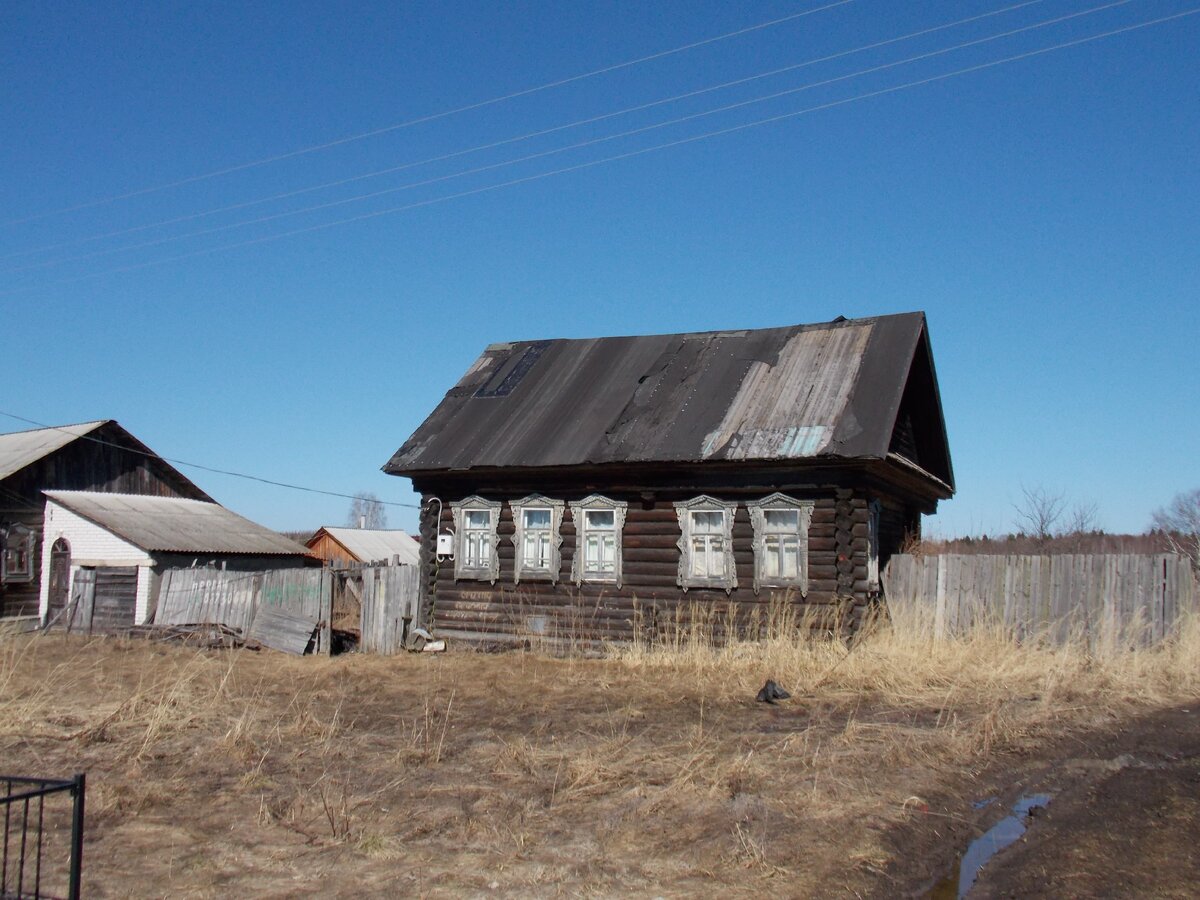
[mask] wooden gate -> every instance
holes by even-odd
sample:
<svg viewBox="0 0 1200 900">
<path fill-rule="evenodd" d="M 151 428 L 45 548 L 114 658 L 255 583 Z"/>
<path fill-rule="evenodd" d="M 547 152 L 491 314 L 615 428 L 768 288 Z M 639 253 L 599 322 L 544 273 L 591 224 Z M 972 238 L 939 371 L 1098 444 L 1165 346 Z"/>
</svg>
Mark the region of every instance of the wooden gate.
<svg viewBox="0 0 1200 900">
<path fill-rule="evenodd" d="M 419 567 L 411 565 L 367 567 L 362 569 L 361 625 L 360 648 L 363 652 L 394 654 L 404 649 L 406 637 L 410 629 L 421 624 L 418 619 L 419 601 Z"/>
</svg>

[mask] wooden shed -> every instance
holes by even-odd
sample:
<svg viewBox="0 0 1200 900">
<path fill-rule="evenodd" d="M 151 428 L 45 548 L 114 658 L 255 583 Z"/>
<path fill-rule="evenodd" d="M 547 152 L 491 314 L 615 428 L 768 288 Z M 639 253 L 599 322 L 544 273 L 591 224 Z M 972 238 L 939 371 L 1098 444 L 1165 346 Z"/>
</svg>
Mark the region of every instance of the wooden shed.
<svg viewBox="0 0 1200 900">
<path fill-rule="evenodd" d="M 839 613 L 851 626 L 880 591 L 879 569 L 907 537 L 920 535 L 920 516 L 953 494 L 953 473 L 925 316 L 920 312 L 768 329 L 573 340 L 522 341 L 490 345 L 383 469 L 410 478 L 423 499 L 421 534 L 424 597 L 438 632 L 474 641 L 505 642 L 540 634 L 588 639 L 629 639 L 640 629 L 657 632 L 683 611 L 761 610 L 772 598 Z"/>
<path fill-rule="evenodd" d="M 303 546 L 212 502 L 176 498 L 69 491 L 46 491 L 42 558 L 43 566 L 39 613 L 46 622 L 66 621 L 64 612 L 76 597 L 86 606 L 85 624 L 91 630 L 117 630 L 152 620 L 161 575 L 166 569 L 210 566 L 249 573 L 317 565 Z M 88 584 L 85 593 L 75 589 L 80 582 Z"/>
<path fill-rule="evenodd" d="M 323 526 L 305 543 L 310 554 L 328 564 L 344 567 L 349 565 L 376 563 L 417 565 L 419 561 L 419 542 L 406 532 L 398 529 L 366 529 Z"/>
<path fill-rule="evenodd" d="M 41 553 L 46 490 L 74 490 L 172 497 L 211 501 L 208 495 L 112 419 L 79 424 L 42 428 L 0 435 L 0 619 L 36 621 L 46 560 Z M 70 548 L 60 548 L 60 559 L 69 559 Z"/>
</svg>

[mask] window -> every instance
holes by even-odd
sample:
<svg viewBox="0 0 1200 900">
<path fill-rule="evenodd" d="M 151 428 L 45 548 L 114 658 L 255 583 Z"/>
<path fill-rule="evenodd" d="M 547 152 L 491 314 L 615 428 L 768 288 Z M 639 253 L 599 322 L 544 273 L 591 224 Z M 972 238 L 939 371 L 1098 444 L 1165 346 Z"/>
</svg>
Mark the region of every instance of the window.
<svg viewBox="0 0 1200 900">
<path fill-rule="evenodd" d="M 455 578 L 496 581 L 499 573 L 499 562 L 496 536 L 501 502 L 489 501 L 477 496 L 472 496 L 458 503 L 451 503 L 457 537 L 455 551 Z"/>
<path fill-rule="evenodd" d="M 737 504 L 702 496 L 693 500 L 675 503 L 681 534 L 678 544 L 681 552 L 677 582 L 685 591 L 692 587 L 712 587 L 724 589 L 729 594 L 737 585 L 732 545 L 732 527 Z"/>
<path fill-rule="evenodd" d="M 19 523 L 9 526 L 2 536 L 3 552 L 0 556 L 0 579 L 5 583 L 27 583 L 33 581 L 34 531 Z"/>
<path fill-rule="evenodd" d="M 561 566 L 559 549 L 561 544 L 560 528 L 564 502 L 560 500 L 552 500 L 540 495 L 531 495 L 519 500 L 510 502 L 515 530 L 512 540 L 515 546 L 514 583 L 519 583 L 522 578 L 535 578 L 557 583 Z"/>
<path fill-rule="evenodd" d="M 610 583 L 620 587 L 622 583 L 622 534 L 627 508 L 627 502 L 610 500 L 599 495 L 592 495 L 570 505 L 576 530 L 576 544 L 572 567 L 572 579 L 576 585 L 586 582 Z"/>
<path fill-rule="evenodd" d="M 747 504 L 754 532 L 754 548 L 755 570 L 754 590 L 757 594 L 762 586 L 798 588 L 802 596 L 806 596 L 808 588 L 808 533 L 814 502 L 797 500 L 779 493 Z"/>
</svg>

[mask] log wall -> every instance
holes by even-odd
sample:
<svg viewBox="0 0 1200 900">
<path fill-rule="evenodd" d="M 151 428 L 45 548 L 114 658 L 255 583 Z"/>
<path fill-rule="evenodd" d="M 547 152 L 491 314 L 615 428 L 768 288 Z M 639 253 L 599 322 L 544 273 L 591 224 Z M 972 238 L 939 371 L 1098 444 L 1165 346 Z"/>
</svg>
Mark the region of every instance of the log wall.
<svg viewBox="0 0 1200 900">
<path fill-rule="evenodd" d="M 853 487 L 815 484 L 782 489 L 790 497 L 815 501 L 808 536 L 808 593 L 765 587 L 754 594 L 753 530 L 745 502 L 770 495 L 777 487 L 735 490 L 693 489 L 685 491 L 603 491 L 590 484 L 584 490 L 539 490 L 549 497 L 573 502 L 593 493 L 629 503 L 622 538 L 623 582 L 620 588 L 610 584 L 574 584 L 569 577 L 576 546 L 575 522 L 567 511 L 561 525 L 561 562 L 557 583 L 524 577 L 514 585 L 514 523 L 509 502 L 537 490 L 524 483 L 506 492 L 478 491 L 487 500 L 502 500 L 497 536 L 501 571 L 496 582 L 454 578 L 454 560 L 436 561 L 436 531 L 453 532 L 454 524 L 450 504 L 476 492 L 437 493 L 442 505 L 439 519 L 433 492 L 426 492 L 421 523 L 424 602 L 438 632 L 482 643 L 512 644 L 538 638 L 621 641 L 641 637 L 655 640 L 700 611 L 707 619 L 727 620 L 732 609 L 735 624 L 765 623 L 768 606 L 781 599 L 805 608 L 819 620 L 854 627 L 876 588 L 868 583 L 868 494 Z M 703 494 L 737 503 L 732 535 L 738 586 L 733 590 L 691 588 L 685 592 L 677 583 L 681 535 L 674 504 Z M 903 518 L 903 503 L 888 499 L 888 504 Z"/>
</svg>

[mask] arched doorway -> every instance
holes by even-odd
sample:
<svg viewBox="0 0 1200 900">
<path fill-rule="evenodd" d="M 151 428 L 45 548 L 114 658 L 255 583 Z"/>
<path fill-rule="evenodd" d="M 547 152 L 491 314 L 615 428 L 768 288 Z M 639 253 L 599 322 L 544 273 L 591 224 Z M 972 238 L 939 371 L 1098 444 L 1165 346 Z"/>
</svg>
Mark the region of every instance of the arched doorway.
<svg viewBox="0 0 1200 900">
<path fill-rule="evenodd" d="M 69 598 L 71 553 L 69 543 L 61 537 L 52 544 L 50 556 L 50 572 L 49 576 L 47 622 L 52 621 L 66 608 Z"/>
</svg>

